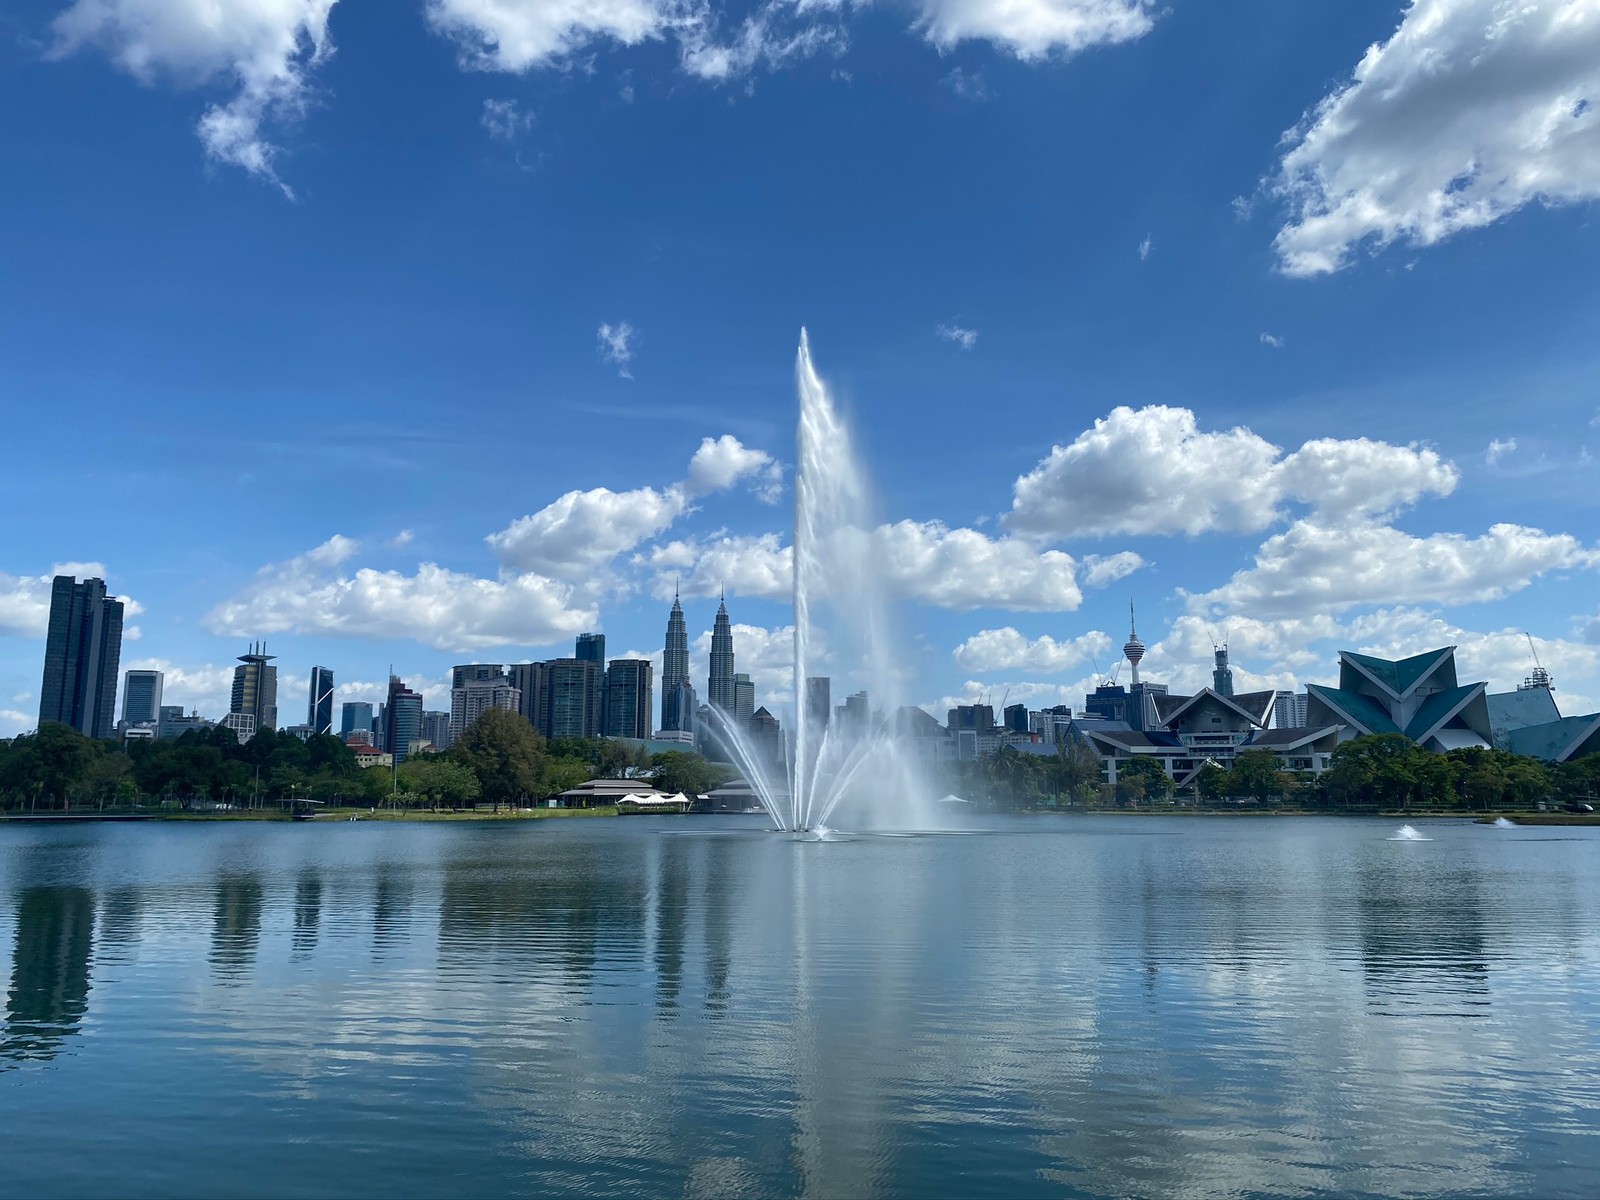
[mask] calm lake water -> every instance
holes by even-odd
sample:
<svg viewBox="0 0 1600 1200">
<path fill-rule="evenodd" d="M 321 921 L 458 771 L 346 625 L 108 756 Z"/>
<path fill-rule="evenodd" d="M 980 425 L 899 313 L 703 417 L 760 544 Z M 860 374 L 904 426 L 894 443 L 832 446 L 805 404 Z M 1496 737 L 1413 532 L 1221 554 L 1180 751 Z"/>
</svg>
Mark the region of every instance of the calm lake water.
<svg viewBox="0 0 1600 1200">
<path fill-rule="evenodd" d="M 1600 830 L 1426 824 L 1427 842 L 1390 841 L 1396 821 L 1247 818 L 1037 818 L 995 822 L 963 834 L 803 842 L 763 831 L 757 819 L 701 817 L 460 824 L 214 824 L 0 828 L 0 984 L 6 987 L 0 1054 L 0 1195 L 242 1196 L 578 1194 L 588 1196 L 1595 1196 L 1600 1191 Z"/>
</svg>

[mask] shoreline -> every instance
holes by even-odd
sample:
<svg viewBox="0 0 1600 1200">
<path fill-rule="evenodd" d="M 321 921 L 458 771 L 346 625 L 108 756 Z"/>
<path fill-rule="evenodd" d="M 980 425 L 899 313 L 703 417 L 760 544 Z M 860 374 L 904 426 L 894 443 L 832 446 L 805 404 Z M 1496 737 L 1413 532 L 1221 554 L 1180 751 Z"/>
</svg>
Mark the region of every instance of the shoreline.
<svg viewBox="0 0 1600 1200">
<path fill-rule="evenodd" d="M 520 821 L 586 817 L 613 817 L 619 814 L 614 806 L 577 809 L 503 809 L 499 812 L 466 810 L 460 811 L 404 811 L 360 808 L 335 809 L 314 814 L 311 820 L 295 820 L 287 812 L 256 809 L 216 812 L 178 810 L 110 813 L 94 812 L 0 813 L 0 827 L 9 824 L 62 825 L 86 823 L 201 822 L 236 822 L 314 824 L 341 824 L 358 822 L 423 823 L 474 821 Z"/>
</svg>

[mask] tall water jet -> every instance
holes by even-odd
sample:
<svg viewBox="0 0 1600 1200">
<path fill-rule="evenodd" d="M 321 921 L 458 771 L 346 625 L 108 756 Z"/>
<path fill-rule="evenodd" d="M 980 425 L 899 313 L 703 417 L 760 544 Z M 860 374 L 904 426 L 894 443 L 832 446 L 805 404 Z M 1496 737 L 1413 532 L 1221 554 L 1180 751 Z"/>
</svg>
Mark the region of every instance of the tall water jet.
<svg viewBox="0 0 1600 1200">
<path fill-rule="evenodd" d="M 926 827 L 929 792 L 896 725 L 893 709 L 902 689 L 889 635 L 888 600 L 866 475 L 856 455 L 851 434 L 812 363 L 807 333 L 802 330 L 795 368 L 799 406 L 793 530 L 793 711 L 781 781 L 732 722 L 722 721 L 724 738 L 778 828 L 796 831 L 822 831 L 840 805 L 848 803 L 854 820 L 874 826 Z M 884 719 L 833 720 L 825 707 L 812 704 L 808 681 L 820 676 L 829 661 L 844 680 L 857 684 L 884 707 Z"/>
</svg>

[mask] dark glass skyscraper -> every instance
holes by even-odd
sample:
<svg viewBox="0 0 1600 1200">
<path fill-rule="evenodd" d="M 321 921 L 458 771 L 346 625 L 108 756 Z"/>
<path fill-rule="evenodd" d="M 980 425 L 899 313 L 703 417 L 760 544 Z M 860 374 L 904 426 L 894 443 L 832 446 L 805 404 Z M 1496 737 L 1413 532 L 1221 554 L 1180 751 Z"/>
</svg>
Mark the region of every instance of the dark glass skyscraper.
<svg viewBox="0 0 1600 1200">
<path fill-rule="evenodd" d="M 661 729 L 668 731 L 692 731 L 694 715 L 691 689 L 689 708 L 684 708 L 683 695 L 689 684 L 688 648 L 685 618 L 678 598 L 675 593 L 666 633 L 661 684 L 662 688 L 662 710 Z"/>
<path fill-rule="evenodd" d="M 421 694 L 406 687 L 398 677 L 391 674 L 385 716 L 387 724 L 385 740 L 386 748 L 392 755 L 396 766 L 402 764 L 410 753 L 412 744 L 422 739 L 423 711 L 423 698 Z"/>
<path fill-rule="evenodd" d="M 162 704 L 164 677 L 162 672 L 154 670 L 129 670 L 124 674 L 122 718 L 126 725 L 153 725 L 158 723 Z"/>
<path fill-rule="evenodd" d="M 366 732 L 370 735 L 373 729 L 373 705 L 369 702 L 345 702 L 342 707 L 341 736 L 347 736 L 356 731 Z"/>
<path fill-rule="evenodd" d="M 311 675 L 307 723 L 314 735 L 332 734 L 334 680 L 332 670 L 321 666 L 315 666 Z"/>
<path fill-rule="evenodd" d="M 731 626 L 724 599 L 720 602 L 714 623 L 710 647 L 707 701 L 714 708 L 730 716 L 734 714 L 736 706 L 734 674 L 735 659 Z"/>
<path fill-rule="evenodd" d="M 41 686 L 39 721 L 69 724 L 91 738 L 104 739 L 114 736 L 114 713 L 124 610 L 123 603 L 107 595 L 104 582 L 94 577 L 79 584 L 73 576 L 62 575 L 53 579 L 44 668 Z"/>
<path fill-rule="evenodd" d="M 576 636 L 575 658 L 584 661 L 591 661 L 601 664 L 603 671 L 605 664 L 605 634 L 586 633 Z"/>
<path fill-rule="evenodd" d="M 619 659 L 610 662 L 606 677 L 607 698 L 605 732 L 607 736 L 647 740 L 651 734 L 653 664 L 647 659 Z"/>
</svg>

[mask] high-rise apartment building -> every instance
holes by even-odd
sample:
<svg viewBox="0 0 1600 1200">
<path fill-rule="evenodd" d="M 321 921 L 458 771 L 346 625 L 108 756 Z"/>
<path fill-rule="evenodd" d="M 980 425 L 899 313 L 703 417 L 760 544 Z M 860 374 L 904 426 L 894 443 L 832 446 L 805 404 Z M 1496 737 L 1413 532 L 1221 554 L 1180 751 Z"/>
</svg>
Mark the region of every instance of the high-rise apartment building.
<svg viewBox="0 0 1600 1200">
<path fill-rule="evenodd" d="M 500 664 L 466 664 L 452 667 L 451 680 L 452 690 L 463 687 L 469 682 L 502 679 L 506 677 L 506 668 Z"/>
<path fill-rule="evenodd" d="M 1275 728 L 1286 729 L 1302 729 L 1307 727 L 1307 711 L 1308 695 L 1303 692 L 1299 693 L 1289 690 L 1280 690 L 1275 693 L 1273 712 L 1273 724 Z"/>
<path fill-rule="evenodd" d="M 667 628 L 663 660 L 661 728 L 665 731 L 691 731 L 693 726 L 692 688 L 690 707 L 683 707 L 684 690 L 689 684 L 689 668 L 686 623 L 679 599 L 675 593 Z"/>
<path fill-rule="evenodd" d="M 398 677 L 390 675 L 386 712 L 385 748 L 392 756 L 397 767 L 411 754 L 413 745 L 422 739 L 423 698 L 420 693 L 406 687 Z"/>
<path fill-rule="evenodd" d="M 124 726 L 159 725 L 163 697 L 164 675 L 160 670 L 129 670 L 124 674 L 122 719 Z"/>
<path fill-rule="evenodd" d="M 265 643 L 252 643 L 250 651 L 239 657 L 240 666 L 235 668 L 229 713 L 253 718 L 250 724 L 251 735 L 262 730 L 277 730 L 277 668 L 270 665 L 274 657 L 265 653 Z M 245 727 L 245 723 L 235 723 L 230 726 L 238 733 Z"/>
<path fill-rule="evenodd" d="M 521 712 L 521 694 L 511 683 L 508 677 L 502 675 L 496 678 L 473 679 L 460 686 L 452 689 L 449 719 L 449 742 L 457 739 L 487 711 L 497 709 L 513 712 Z"/>
<path fill-rule="evenodd" d="M 442 751 L 449 748 L 453 740 L 451 732 L 451 714 L 443 711 L 425 711 L 423 715 L 422 738 L 433 746 L 436 751 Z"/>
<path fill-rule="evenodd" d="M 707 703 L 725 714 L 732 714 L 735 707 L 734 683 L 735 659 L 731 625 L 724 598 L 719 604 L 713 627 L 710 650 Z"/>
<path fill-rule="evenodd" d="M 605 635 L 596 633 L 584 633 L 577 635 L 574 658 L 584 661 L 591 661 L 601 664 L 603 670 L 605 665 Z"/>
<path fill-rule="evenodd" d="M 1030 732 L 1029 719 L 1029 714 L 1025 704 L 1020 703 L 1005 706 L 1002 717 L 1004 727 L 1007 731 L 1026 733 Z"/>
<path fill-rule="evenodd" d="M 53 579 L 39 711 L 39 723 L 54 722 L 70 725 L 91 738 L 106 739 L 114 737 L 114 717 L 124 605 L 107 594 L 104 581 L 93 577 L 80 583 L 72 576 L 60 575 Z"/>
<path fill-rule="evenodd" d="M 600 736 L 602 702 L 602 676 L 599 663 L 574 658 L 553 660 L 546 663 L 547 695 L 543 706 L 545 725 L 541 730 L 548 738 L 590 738 Z"/>
<path fill-rule="evenodd" d="M 610 662 L 606 674 L 605 736 L 647 740 L 651 734 L 651 721 L 653 714 L 653 664 L 647 659 L 617 659 Z"/>
<path fill-rule="evenodd" d="M 548 726 L 546 707 L 549 689 L 547 664 L 541 662 L 514 665 L 508 668 L 509 683 L 518 691 L 520 697 L 518 711 L 535 729 L 543 732 Z"/>
<path fill-rule="evenodd" d="M 332 734 L 334 680 L 332 670 L 321 666 L 315 666 L 311 674 L 307 723 L 310 727 L 313 735 Z"/>
<path fill-rule="evenodd" d="M 735 725 L 742 730 L 748 729 L 755 710 L 755 689 L 751 676 L 745 673 L 736 673 L 733 678 L 734 686 L 734 701 L 732 713 Z"/>
</svg>

